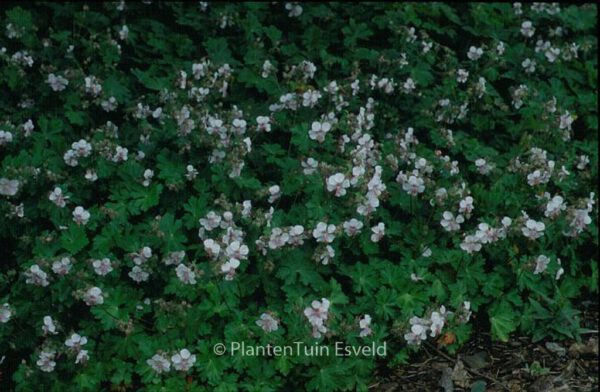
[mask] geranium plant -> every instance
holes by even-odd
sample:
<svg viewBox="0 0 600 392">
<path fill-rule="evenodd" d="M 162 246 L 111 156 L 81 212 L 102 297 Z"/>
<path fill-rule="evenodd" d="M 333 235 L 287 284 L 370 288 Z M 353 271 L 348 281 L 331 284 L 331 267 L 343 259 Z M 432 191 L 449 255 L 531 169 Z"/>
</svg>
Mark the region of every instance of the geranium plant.
<svg viewBox="0 0 600 392">
<path fill-rule="evenodd" d="M 366 390 L 376 368 L 404 366 L 425 341 L 453 353 L 477 331 L 490 331 L 494 339 L 506 341 L 516 332 L 538 339 L 579 338 L 578 303 L 598 292 L 596 196 L 598 149 L 596 6 L 549 3 L 235 3 L 123 2 L 3 4 L 0 22 L 0 215 L 0 356 L 3 360 L 0 383 L 16 390 L 274 391 L 279 390 Z M 233 342 L 251 346 L 385 346 L 387 355 L 289 355 L 246 356 L 216 350 Z"/>
</svg>

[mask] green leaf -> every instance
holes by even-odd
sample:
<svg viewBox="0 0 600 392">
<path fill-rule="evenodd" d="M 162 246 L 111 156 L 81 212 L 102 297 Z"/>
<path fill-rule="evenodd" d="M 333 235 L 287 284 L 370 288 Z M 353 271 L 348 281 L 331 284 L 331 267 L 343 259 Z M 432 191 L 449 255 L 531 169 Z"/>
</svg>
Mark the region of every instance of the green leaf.
<svg viewBox="0 0 600 392">
<path fill-rule="evenodd" d="M 68 229 L 61 234 L 61 246 L 71 254 L 74 255 L 84 248 L 89 242 L 84 227 L 77 225 L 73 223 L 69 225 Z"/>
<path fill-rule="evenodd" d="M 492 336 L 500 341 L 507 342 L 509 338 L 510 333 L 516 330 L 518 322 L 515 318 L 515 312 L 509 304 L 503 301 L 490 312 L 490 320 Z"/>
<path fill-rule="evenodd" d="M 239 63 L 233 59 L 232 53 L 228 46 L 228 42 L 225 38 L 219 37 L 221 38 L 209 38 L 204 41 L 204 46 L 211 60 L 217 64 L 223 64 L 227 63 L 231 65 Z"/>
</svg>

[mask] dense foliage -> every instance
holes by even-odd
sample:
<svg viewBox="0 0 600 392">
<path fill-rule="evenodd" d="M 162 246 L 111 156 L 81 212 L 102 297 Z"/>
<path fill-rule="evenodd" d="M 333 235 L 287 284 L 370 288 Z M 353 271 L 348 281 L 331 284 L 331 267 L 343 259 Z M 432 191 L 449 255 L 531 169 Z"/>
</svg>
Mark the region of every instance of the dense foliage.
<svg viewBox="0 0 600 392">
<path fill-rule="evenodd" d="M 491 331 L 493 338 L 505 341 L 522 332 L 536 340 L 579 337 L 578 302 L 598 292 L 596 195 L 598 147 L 596 6 L 537 3 L 460 4 L 426 3 L 187 3 L 185 2 L 3 4 L 0 19 L 0 215 L 0 353 L 3 385 L 20 391 L 121 390 L 175 391 L 366 390 L 375 369 L 409 364 L 411 352 L 429 343 L 453 352 L 476 330 Z M 387 356 L 271 356 L 215 355 L 213 345 L 235 341 L 255 345 L 317 344 L 387 345 Z"/>
</svg>

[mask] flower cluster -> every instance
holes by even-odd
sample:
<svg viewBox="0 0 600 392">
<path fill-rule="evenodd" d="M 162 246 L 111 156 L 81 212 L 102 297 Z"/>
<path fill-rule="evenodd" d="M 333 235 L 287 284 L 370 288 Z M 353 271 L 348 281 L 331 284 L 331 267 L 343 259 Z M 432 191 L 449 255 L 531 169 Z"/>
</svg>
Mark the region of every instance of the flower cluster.
<svg viewBox="0 0 600 392">
<path fill-rule="evenodd" d="M 315 300 L 311 302 L 311 305 L 304 310 L 304 314 L 312 327 L 312 336 L 315 338 L 320 338 L 323 334 L 327 332 L 327 328 L 325 324 L 329 316 L 330 301 L 326 298 L 322 298 L 321 301 Z"/>
<path fill-rule="evenodd" d="M 472 305 L 491 325 L 492 338 L 505 340 L 516 330 L 555 340 L 580 333 L 579 322 L 561 323 L 583 296 L 597 291 L 591 260 L 595 246 L 598 161 L 594 80 L 597 46 L 592 6 L 551 3 L 515 3 L 490 6 L 438 4 L 436 13 L 451 20 L 441 41 L 432 10 L 423 4 L 315 4 L 295 2 L 249 4 L 195 3 L 118 2 L 92 5 L 10 6 L 0 17 L 0 78 L 6 98 L 0 108 L 0 208 L 4 263 L 1 269 L 0 350 L 9 358 L 27 356 L 13 377 L 19 389 L 103 388 L 103 381 L 164 389 L 225 388 L 242 378 L 249 386 L 261 375 L 274 390 L 295 386 L 256 361 L 244 361 L 244 376 L 221 371 L 239 366 L 230 355 L 205 363 L 202 342 L 248 336 L 271 343 L 292 337 L 394 339 L 413 347 L 432 337 L 442 346 L 467 341 Z M 341 371 L 335 385 L 322 376 L 323 390 L 366 389 L 371 367 L 349 363 L 353 378 Z M 519 317 L 531 313 L 530 292 L 547 299 L 539 304 L 548 318 Z M 122 372 L 107 375 L 106 357 L 123 366 Z M 89 363 L 86 373 L 77 375 L 66 365 Z M 307 368 L 298 383 L 310 385 L 313 370 Z M 452 312 L 437 302 L 445 299 L 460 307 Z M 283 373 L 299 374 L 290 362 Z M 470 36 L 467 46 L 455 38 Z"/>
<path fill-rule="evenodd" d="M 164 353 L 158 353 L 145 362 L 158 374 L 169 372 L 172 365 L 175 370 L 185 372 L 189 371 L 194 365 L 196 361 L 196 355 L 192 354 L 188 349 L 184 348 L 170 357 Z"/>
<path fill-rule="evenodd" d="M 426 340 L 428 336 L 433 338 L 440 335 L 444 327 L 451 318 L 456 324 L 464 324 L 468 322 L 471 315 L 470 306 L 470 302 L 465 301 L 461 306 L 457 312 L 457 314 L 446 310 L 445 306 L 441 306 L 438 311 L 431 311 L 429 318 L 421 318 L 414 316 L 409 321 L 410 327 L 410 331 L 405 334 L 404 338 L 409 345 L 420 345 L 422 341 Z"/>
<path fill-rule="evenodd" d="M 241 261 L 247 260 L 249 252 L 248 246 L 244 244 L 244 233 L 235 223 L 233 219 L 233 212 L 227 211 L 220 215 L 211 210 L 205 217 L 200 220 L 201 227 L 199 231 L 199 236 L 203 241 L 205 251 L 209 258 L 216 262 L 221 273 L 224 274 L 225 280 L 231 280 L 235 277 L 237 268 L 240 266 Z M 221 230 L 222 234 L 220 237 L 216 235 L 215 230 Z M 215 238 L 207 238 L 210 233 Z"/>
</svg>

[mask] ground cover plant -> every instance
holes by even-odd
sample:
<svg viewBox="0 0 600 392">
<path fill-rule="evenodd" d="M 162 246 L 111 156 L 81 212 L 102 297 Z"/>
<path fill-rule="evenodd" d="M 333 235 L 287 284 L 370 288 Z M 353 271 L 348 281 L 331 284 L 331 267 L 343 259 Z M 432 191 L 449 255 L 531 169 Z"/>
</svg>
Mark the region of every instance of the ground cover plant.
<svg viewBox="0 0 600 392">
<path fill-rule="evenodd" d="M 598 146 L 596 5 L 545 3 L 221 3 L 138 2 L 2 4 L 0 15 L 0 249 L 0 383 L 8 390 L 207 391 L 366 390 L 376 369 L 406 366 L 424 343 L 451 354 L 481 330 L 506 343 L 517 332 L 535 341 L 580 338 L 579 303 L 598 294 L 597 184 Z M 294 345 L 297 341 L 308 347 L 386 347 L 386 355 L 248 355 L 231 353 L 232 341 L 262 347 Z M 229 352 L 216 353 L 217 344 L 224 344 Z"/>
</svg>

